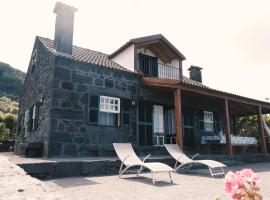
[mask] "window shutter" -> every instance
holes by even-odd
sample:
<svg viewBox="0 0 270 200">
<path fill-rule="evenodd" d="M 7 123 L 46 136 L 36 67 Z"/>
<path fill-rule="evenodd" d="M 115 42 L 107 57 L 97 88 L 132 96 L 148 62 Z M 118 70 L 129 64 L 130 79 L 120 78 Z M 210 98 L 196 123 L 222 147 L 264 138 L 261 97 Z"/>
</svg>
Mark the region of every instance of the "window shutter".
<svg viewBox="0 0 270 200">
<path fill-rule="evenodd" d="M 38 126 L 38 122 L 39 114 L 40 104 L 38 103 L 36 103 L 35 108 L 36 108 L 35 111 L 35 115 L 34 126 L 34 130 L 37 130 Z"/>
<path fill-rule="evenodd" d="M 26 110 L 24 116 L 24 122 L 25 132 L 24 136 L 28 136 L 29 130 L 29 110 Z"/>
<path fill-rule="evenodd" d="M 98 123 L 99 113 L 99 96 L 93 95 L 89 95 L 89 99 L 88 112 L 88 122 L 91 123 L 96 124 Z"/>
<path fill-rule="evenodd" d="M 126 99 L 121 99 L 121 119 L 122 125 L 130 125 L 131 123 L 131 101 Z"/>
</svg>

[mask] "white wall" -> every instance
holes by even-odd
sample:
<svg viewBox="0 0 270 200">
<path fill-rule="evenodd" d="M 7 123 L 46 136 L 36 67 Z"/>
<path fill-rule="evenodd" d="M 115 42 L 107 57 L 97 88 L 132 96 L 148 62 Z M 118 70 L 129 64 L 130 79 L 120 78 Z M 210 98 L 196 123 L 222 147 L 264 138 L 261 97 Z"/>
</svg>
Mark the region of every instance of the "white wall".
<svg viewBox="0 0 270 200">
<path fill-rule="evenodd" d="M 128 47 L 129 48 L 124 49 L 124 50 L 114 57 L 111 59 L 120 65 L 132 71 L 134 71 L 134 44 L 133 44 Z"/>
</svg>

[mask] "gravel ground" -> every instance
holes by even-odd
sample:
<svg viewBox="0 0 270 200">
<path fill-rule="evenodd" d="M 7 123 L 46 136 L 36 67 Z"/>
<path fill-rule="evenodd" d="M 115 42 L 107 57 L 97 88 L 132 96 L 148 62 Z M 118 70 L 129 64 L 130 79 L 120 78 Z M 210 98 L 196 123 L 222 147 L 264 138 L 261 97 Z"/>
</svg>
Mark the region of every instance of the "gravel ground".
<svg viewBox="0 0 270 200">
<path fill-rule="evenodd" d="M 13 199 L 62 199 L 79 200 L 77 199 L 114 200 L 130 199 L 139 200 L 149 199 L 162 200 L 172 200 L 176 199 L 183 200 L 215 200 L 215 197 L 221 196 L 223 200 L 229 200 L 230 198 L 224 194 L 224 178 L 210 178 L 205 170 L 188 173 L 172 173 L 174 184 L 170 184 L 168 174 L 164 173 L 155 174 L 155 178 L 159 180 L 156 185 L 152 185 L 150 173 L 145 173 L 138 177 L 131 175 L 124 176 L 124 179 L 119 179 L 118 176 L 90 177 L 81 177 L 67 178 L 44 181 L 40 181 L 29 176 L 20 168 L 10 162 L 6 157 L 0 156 L 0 200 Z M 270 199 L 270 163 L 259 163 L 255 164 L 230 168 L 226 169 L 233 171 L 244 168 L 251 168 L 259 174 L 261 178 L 260 184 L 262 193 L 265 200 Z"/>
</svg>

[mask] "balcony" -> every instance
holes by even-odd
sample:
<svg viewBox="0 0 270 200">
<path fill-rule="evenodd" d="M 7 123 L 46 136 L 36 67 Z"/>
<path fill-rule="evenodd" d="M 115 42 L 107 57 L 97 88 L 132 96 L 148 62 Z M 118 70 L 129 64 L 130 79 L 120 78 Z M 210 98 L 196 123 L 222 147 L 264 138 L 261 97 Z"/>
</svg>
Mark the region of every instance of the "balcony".
<svg viewBox="0 0 270 200">
<path fill-rule="evenodd" d="M 145 76 L 152 77 L 156 77 L 160 78 L 167 79 L 179 80 L 179 68 L 167 65 L 161 63 L 153 64 L 155 63 L 148 65 L 139 65 L 139 69 L 144 75 Z"/>
</svg>

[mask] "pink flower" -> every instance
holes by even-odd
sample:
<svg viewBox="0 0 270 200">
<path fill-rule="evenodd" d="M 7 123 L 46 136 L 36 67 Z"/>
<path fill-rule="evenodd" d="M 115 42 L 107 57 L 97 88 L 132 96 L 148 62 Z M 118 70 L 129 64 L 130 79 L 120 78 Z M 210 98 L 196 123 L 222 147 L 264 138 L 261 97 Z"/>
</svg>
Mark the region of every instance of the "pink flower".
<svg viewBox="0 0 270 200">
<path fill-rule="evenodd" d="M 250 169 L 244 169 L 240 171 L 236 171 L 235 173 L 231 172 L 231 171 L 226 174 L 225 179 L 225 192 L 231 195 L 231 197 L 235 200 L 247 199 L 254 200 L 261 200 L 262 196 L 258 193 L 259 191 L 258 183 L 260 179 L 259 180 L 259 176 Z"/>
<path fill-rule="evenodd" d="M 236 184 L 235 175 L 233 172 L 230 171 L 226 174 L 225 179 L 225 190 L 227 193 L 231 193 L 234 191 L 232 190 L 238 189 L 238 185 Z"/>
</svg>

